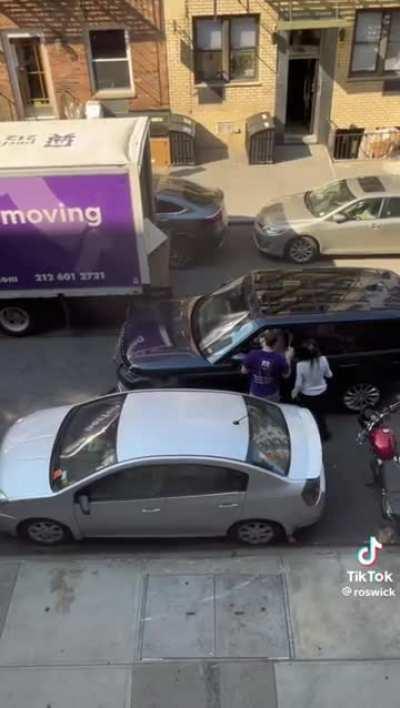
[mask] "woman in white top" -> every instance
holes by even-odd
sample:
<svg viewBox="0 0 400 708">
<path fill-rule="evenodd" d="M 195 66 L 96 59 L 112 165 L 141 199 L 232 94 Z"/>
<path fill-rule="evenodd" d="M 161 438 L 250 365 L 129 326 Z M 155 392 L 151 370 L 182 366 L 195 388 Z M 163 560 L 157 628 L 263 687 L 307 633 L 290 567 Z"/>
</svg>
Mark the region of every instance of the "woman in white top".
<svg viewBox="0 0 400 708">
<path fill-rule="evenodd" d="M 311 339 L 303 342 L 297 353 L 296 376 L 295 384 L 291 394 L 293 399 L 301 405 L 308 408 L 313 414 L 316 420 L 322 440 L 326 440 L 330 438 L 330 434 L 326 424 L 325 411 L 325 403 L 327 387 L 327 380 L 333 376 L 326 357 L 321 355 L 317 342 Z"/>
</svg>

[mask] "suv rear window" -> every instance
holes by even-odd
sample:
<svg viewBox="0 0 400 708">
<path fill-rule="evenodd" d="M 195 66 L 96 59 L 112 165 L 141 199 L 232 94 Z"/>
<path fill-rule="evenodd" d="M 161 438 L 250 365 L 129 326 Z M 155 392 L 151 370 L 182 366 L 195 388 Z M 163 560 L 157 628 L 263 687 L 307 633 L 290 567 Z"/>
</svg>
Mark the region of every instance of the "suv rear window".
<svg viewBox="0 0 400 708">
<path fill-rule="evenodd" d="M 285 419 L 279 407 L 275 405 L 251 396 L 244 396 L 249 419 L 249 446 L 246 461 L 282 476 L 287 476 L 290 464 L 290 442 L 289 433 Z"/>
</svg>

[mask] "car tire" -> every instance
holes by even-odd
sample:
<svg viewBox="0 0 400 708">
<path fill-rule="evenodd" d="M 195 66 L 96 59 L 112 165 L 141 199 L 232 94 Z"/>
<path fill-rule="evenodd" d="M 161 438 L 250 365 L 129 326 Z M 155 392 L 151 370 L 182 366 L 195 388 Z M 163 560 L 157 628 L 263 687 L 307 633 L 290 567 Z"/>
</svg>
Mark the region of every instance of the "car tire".
<svg viewBox="0 0 400 708">
<path fill-rule="evenodd" d="M 348 411 L 353 413 L 358 412 L 367 407 L 373 408 L 378 404 L 382 397 L 382 390 L 375 384 L 365 381 L 363 382 L 359 381 L 351 384 L 342 390 L 341 400 L 343 407 Z"/>
<path fill-rule="evenodd" d="M 29 335 L 35 330 L 37 326 L 35 308 L 31 303 L 27 303 L 15 300 L 8 300 L 0 303 L 0 329 L 10 336 L 21 337 Z"/>
<path fill-rule="evenodd" d="M 62 544 L 72 539 L 72 534 L 69 528 L 59 522 L 46 518 L 34 518 L 22 522 L 18 528 L 18 532 L 21 537 L 26 538 L 32 542 L 41 545 L 50 546 L 54 546 Z"/>
<path fill-rule="evenodd" d="M 190 246 L 190 237 L 185 234 L 178 234 L 171 236 L 170 245 L 170 268 L 174 270 L 181 270 L 189 267 L 193 265 L 194 259 Z"/>
<path fill-rule="evenodd" d="M 285 535 L 282 527 L 275 522 L 263 519 L 249 519 L 249 520 L 238 522 L 228 532 L 229 537 L 238 542 L 248 545 L 267 545 L 282 539 Z"/>
<path fill-rule="evenodd" d="M 319 255 L 319 245 L 311 236 L 299 236 L 292 239 L 287 245 L 285 253 L 288 260 L 297 265 L 303 265 L 311 262 L 317 259 Z"/>
</svg>

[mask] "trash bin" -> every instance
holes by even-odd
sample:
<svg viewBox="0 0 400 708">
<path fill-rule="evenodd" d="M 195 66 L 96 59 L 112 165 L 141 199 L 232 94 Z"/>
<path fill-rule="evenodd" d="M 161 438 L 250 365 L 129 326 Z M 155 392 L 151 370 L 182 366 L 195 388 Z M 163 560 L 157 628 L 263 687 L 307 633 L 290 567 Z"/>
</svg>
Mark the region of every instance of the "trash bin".
<svg viewBox="0 0 400 708">
<path fill-rule="evenodd" d="M 162 149 L 161 142 L 168 140 L 169 144 L 170 164 L 175 166 L 184 165 L 192 165 L 196 164 L 195 153 L 195 143 L 196 129 L 195 122 L 188 117 L 180 114 L 172 114 L 168 111 L 133 112 L 134 116 L 144 115 L 150 119 L 150 140 L 153 146 L 155 154 L 159 150 L 165 153 L 165 145 Z"/>
<path fill-rule="evenodd" d="M 183 115 L 177 114 L 171 114 L 169 122 L 170 147 L 171 151 L 171 164 L 176 166 L 179 165 L 193 165 L 196 163 L 195 154 L 195 137 L 196 131 L 195 122 L 191 119 Z"/>
<path fill-rule="evenodd" d="M 265 112 L 253 115 L 246 120 L 246 147 L 250 164 L 270 164 L 274 162 L 275 130 L 275 125 L 274 120 L 269 113 Z"/>
</svg>

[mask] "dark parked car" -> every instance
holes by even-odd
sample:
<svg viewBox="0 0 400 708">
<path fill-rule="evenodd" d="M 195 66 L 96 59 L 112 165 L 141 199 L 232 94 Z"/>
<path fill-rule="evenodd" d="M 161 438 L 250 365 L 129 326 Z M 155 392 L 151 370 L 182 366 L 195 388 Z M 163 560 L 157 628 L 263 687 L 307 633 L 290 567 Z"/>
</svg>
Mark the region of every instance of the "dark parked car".
<svg viewBox="0 0 400 708">
<path fill-rule="evenodd" d="M 288 271 L 274 270 L 254 271 L 222 287 L 209 295 L 180 300 L 156 301 L 134 307 L 120 334 L 118 376 L 120 390 L 151 386 L 188 386 L 245 390 L 248 382 L 240 372 L 240 355 L 254 347 L 261 332 L 268 328 L 282 328 L 293 337 L 294 347 L 304 338 L 315 337 L 329 359 L 334 376 L 331 388 L 349 410 L 359 410 L 364 404 L 375 405 L 381 397 L 385 381 L 392 386 L 396 376 L 400 379 L 400 277 L 389 271 L 359 268 L 313 268 Z"/>
<path fill-rule="evenodd" d="M 216 248 L 222 245 L 227 224 L 227 217 L 224 202 L 224 194 L 220 189 L 213 190 L 207 189 L 193 182 L 168 176 L 158 176 L 153 179 L 155 190 L 156 214 L 158 223 L 161 229 L 171 237 L 171 250 L 170 263 L 172 268 L 184 268 L 197 261 L 199 257 L 209 254 Z"/>
</svg>

